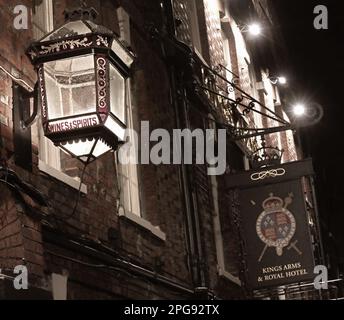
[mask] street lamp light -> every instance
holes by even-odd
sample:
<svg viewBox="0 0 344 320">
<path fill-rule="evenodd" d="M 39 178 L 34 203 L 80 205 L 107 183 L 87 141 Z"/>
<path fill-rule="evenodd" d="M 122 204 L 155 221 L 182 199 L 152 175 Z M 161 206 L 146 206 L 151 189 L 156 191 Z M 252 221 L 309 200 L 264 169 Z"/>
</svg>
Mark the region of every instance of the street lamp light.
<svg viewBox="0 0 344 320">
<path fill-rule="evenodd" d="M 316 124 L 323 118 L 324 114 L 324 110 L 322 106 L 318 103 L 310 101 L 307 101 L 307 104 L 302 103 L 300 102 L 295 104 L 290 107 L 290 113 L 292 116 L 295 127 L 302 127 L 314 125 Z"/>
<path fill-rule="evenodd" d="M 296 117 L 300 117 L 304 115 L 306 111 L 306 108 L 304 104 L 299 103 L 294 105 L 292 110 L 294 114 Z"/>
<path fill-rule="evenodd" d="M 285 77 L 281 76 L 282 77 L 278 77 L 278 81 L 281 85 L 285 85 L 287 83 L 287 79 Z"/>
<path fill-rule="evenodd" d="M 42 120 L 45 136 L 51 140 L 58 147 L 85 163 L 89 163 L 111 150 L 116 150 L 125 138 L 126 120 L 127 81 L 134 58 L 132 54 L 122 45 L 112 31 L 93 22 L 96 17 L 97 13 L 93 8 L 78 8 L 66 13 L 66 23 L 29 47 L 28 54 L 37 71 Z"/>
<path fill-rule="evenodd" d="M 256 36 L 260 35 L 261 33 L 261 26 L 257 23 L 253 23 L 248 26 L 248 31 L 251 35 Z"/>
</svg>

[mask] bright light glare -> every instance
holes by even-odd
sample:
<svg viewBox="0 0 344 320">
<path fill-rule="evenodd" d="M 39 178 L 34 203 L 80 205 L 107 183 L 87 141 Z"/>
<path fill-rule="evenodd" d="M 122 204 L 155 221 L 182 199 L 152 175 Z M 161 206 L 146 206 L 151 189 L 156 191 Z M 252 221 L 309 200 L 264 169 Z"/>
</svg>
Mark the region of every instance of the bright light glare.
<svg viewBox="0 0 344 320">
<path fill-rule="evenodd" d="M 283 85 L 287 83 L 287 79 L 286 78 L 282 76 L 283 77 L 279 77 L 278 79 L 279 83 Z"/>
<path fill-rule="evenodd" d="M 260 35 L 261 31 L 261 28 L 259 24 L 254 23 L 254 24 L 249 25 L 248 29 L 249 33 L 253 35 L 253 36 L 257 36 Z"/>
<path fill-rule="evenodd" d="M 293 108 L 293 114 L 294 112 L 295 116 L 299 116 L 297 117 L 304 115 L 305 113 L 305 106 L 302 104 L 296 104 Z"/>
</svg>

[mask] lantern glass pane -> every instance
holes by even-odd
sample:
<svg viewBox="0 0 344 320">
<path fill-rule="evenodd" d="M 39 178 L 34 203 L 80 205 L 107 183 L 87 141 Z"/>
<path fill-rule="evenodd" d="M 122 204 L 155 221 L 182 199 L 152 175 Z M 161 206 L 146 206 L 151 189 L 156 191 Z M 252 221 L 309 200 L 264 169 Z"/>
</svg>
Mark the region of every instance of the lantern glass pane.
<svg viewBox="0 0 344 320">
<path fill-rule="evenodd" d="M 94 157 L 98 158 L 99 157 L 107 152 L 111 150 L 111 148 L 103 142 L 100 140 L 99 139 L 92 153 Z"/>
<path fill-rule="evenodd" d="M 88 157 L 90 154 L 95 143 L 95 142 L 94 138 L 93 140 L 89 141 L 88 140 L 83 142 L 81 141 L 69 143 L 63 145 L 63 148 L 67 150 L 69 152 L 77 157 L 81 157 L 84 156 Z"/>
<path fill-rule="evenodd" d="M 111 150 L 111 148 L 99 139 L 93 139 L 91 140 L 74 142 L 63 145 L 64 151 L 68 151 L 71 154 L 79 158 L 83 158 L 83 160 L 87 160 L 89 156 L 93 156 L 93 157 L 97 158 L 109 151 Z"/>
<path fill-rule="evenodd" d="M 86 55 L 77 57 L 48 62 L 44 64 L 45 84 L 47 97 L 48 115 L 50 120 L 55 119 L 91 113 L 96 111 L 96 92 L 95 71 L 93 55 Z"/>
<path fill-rule="evenodd" d="M 112 64 L 110 64 L 110 86 L 111 112 L 124 124 L 126 123 L 125 116 L 125 80 Z"/>
<path fill-rule="evenodd" d="M 105 123 L 105 127 L 106 127 L 114 134 L 115 134 L 120 141 L 124 141 L 125 137 L 126 127 L 119 124 L 119 122 L 110 117 L 109 116 Z"/>
</svg>

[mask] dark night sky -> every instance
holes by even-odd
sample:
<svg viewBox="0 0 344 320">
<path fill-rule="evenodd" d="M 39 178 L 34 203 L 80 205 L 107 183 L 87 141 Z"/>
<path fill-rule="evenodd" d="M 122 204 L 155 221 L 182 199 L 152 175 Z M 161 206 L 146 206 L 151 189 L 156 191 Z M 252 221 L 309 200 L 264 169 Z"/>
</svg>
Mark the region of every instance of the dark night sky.
<svg viewBox="0 0 344 320">
<path fill-rule="evenodd" d="M 287 45 L 291 68 L 289 68 L 286 75 L 290 81 L 288 93 L 295 97 L 318 102 L 323 106 L 325 113 L 323 120 L 314 127 L 302 130 L 305 152 L 313 158 L 316 170 L 316 187 L 318 191 L 318 199 L 320 206 L 320 212 L 322 219 L 334 235 L 338 253 L 344 258 L 344 171 L 343 164 L 344 144 L 343 98 L 344 90 L 343 82 L 344 68 L 344 13 L 342 0 L 327 0 L 323 1 L 303 0 L 272 0 L 276 7 L 280 23 L 279 27 L 284 37 Z M 317 30 L 312 26 L 315 16 L 313 12 L 315 5 L 326 5 L 329 11 L 329 30 Z M 336 246 L 331 243 L 332 249 Z"/>
</svg>

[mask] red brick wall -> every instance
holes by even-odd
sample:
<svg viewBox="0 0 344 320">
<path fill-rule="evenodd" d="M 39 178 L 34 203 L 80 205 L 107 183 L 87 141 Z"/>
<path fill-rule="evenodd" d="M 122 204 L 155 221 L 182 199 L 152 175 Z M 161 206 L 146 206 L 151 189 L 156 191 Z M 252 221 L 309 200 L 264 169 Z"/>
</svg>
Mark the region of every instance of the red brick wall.
<svg viewBox="0 0 344 320">
<path fill-rule="evenodd" d="M 1 229 L 0 248 L 0 263 L 3 268 L 12 269 L 17 265 L 22 264 L 22 258 L 24 257 L 24 253 L 23 238 L 21 232 L 21 223 L 18 217 L 16 205 L 11 193 L 8 189 L 4 184 L 0 184 L 0 190 L 2 198 L 0 208 L 1 220 L 0 224 Z"/>
<path fill-rule="evenodd" d="M 1 200 L 0 209 L 1 220 L 0 225 L 0 265 L 2 270 L 7 270 L 12 277 L 14 268 L 19 265 L 23 265 L 27 266 L 29 273 L 29 284 L 36 285 L 44 286 L 44 276 L 45 262 L 43 256 L 43 247 L 41 233 L 41 226 L 39 222 L 29 217 L 26 213 L 23 207 L 24 203 L 18 200 L 5 184 L 1 182 L 0 187 Z"/>
<path fill-rule="evenodd" d="M 190 21 L 189 17 L 188 16 L 187 5 L 185 0 L 174 0 L 176 1 L 173 1 L 174 8 L 173 6 L 175 19 L 179 20 L 179 24 L 180 23 L 177 27 L 177 31 L 176 35 L 178 39 L 179 40 L 186 43 L 187 44 L 191 45 L 192 44 L 191 35 L 191 29 L 189 21 Z"/>
<path fill-rule="evenodd" d="M 224 58 L 223 44 L 221 32 L 221 25 L 219 12 L 219 8 L 215 6 L 213 1 L 209 0 L 204 0 L 204 6 L 206 22 L 206 33 L 208 40 L 210 61 L 210 65 L 214 67 L 218 66 L 220 64 L 225 65 Z"/>
</svg>

